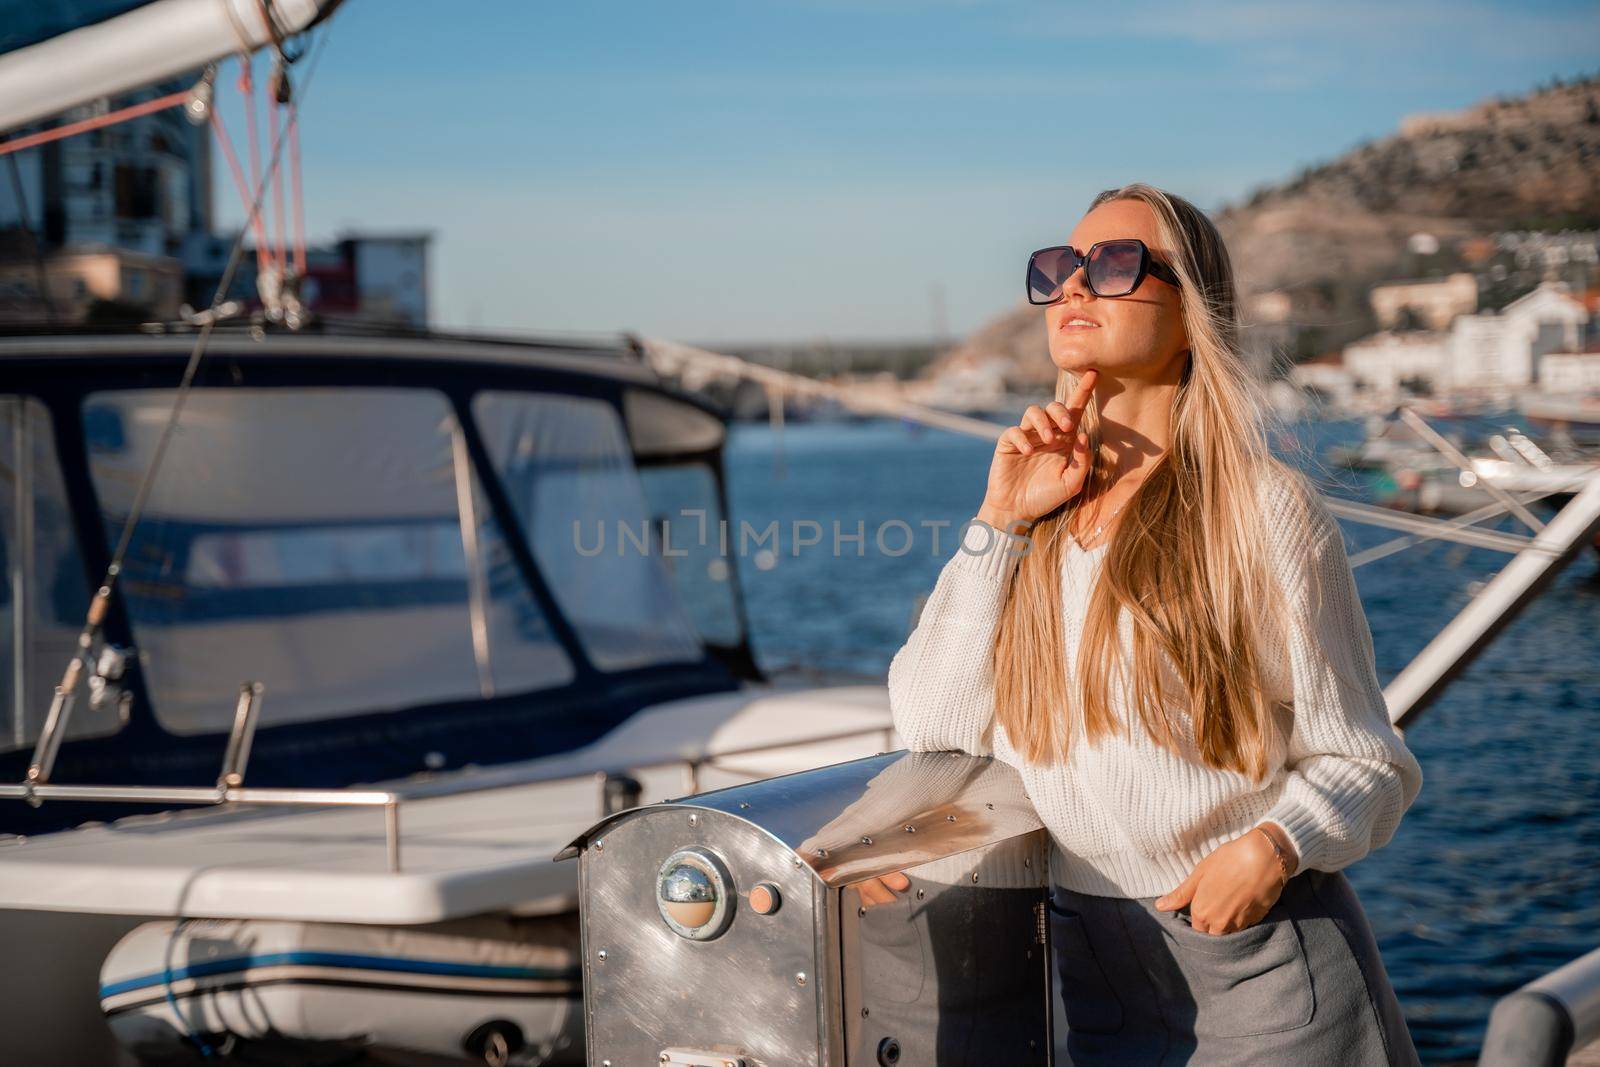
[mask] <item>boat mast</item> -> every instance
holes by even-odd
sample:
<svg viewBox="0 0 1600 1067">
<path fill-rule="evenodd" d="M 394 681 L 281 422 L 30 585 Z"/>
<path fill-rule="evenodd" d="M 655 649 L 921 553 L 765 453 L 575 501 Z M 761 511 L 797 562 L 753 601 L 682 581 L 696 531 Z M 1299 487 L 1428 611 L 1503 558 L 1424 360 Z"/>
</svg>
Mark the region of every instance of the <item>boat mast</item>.
<svg viewBox="0 0 1600 1067">
<path fill-rule="evenodd" d="M 342 0 L 155 0 L 115 17 L 84 25 L 0 57 L 0 133 L 33 123 L 96 100 L 116 95 L 198 69 L 230 55 L 253 52 L 267 45 L 277 46 L 330 15 Z"/>
</svg>

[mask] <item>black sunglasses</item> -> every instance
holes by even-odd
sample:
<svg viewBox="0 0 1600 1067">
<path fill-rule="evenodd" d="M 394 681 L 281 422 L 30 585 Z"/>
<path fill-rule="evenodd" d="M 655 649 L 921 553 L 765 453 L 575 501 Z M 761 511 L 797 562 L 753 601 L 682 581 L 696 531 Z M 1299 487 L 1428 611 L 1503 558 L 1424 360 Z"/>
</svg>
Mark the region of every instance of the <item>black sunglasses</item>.
<svg viewBox="0 0 1600 1067">
<path fill-rule="evenodd" d="M 1176 287 L 1180 284 L 1177 275 L 1169 266 L 1153 258 L 1144 242 L 1139 239 L 1113 239 L 1094 243 L 1083 256 L 1070 246 L 1054 246 L 1035 251 L 1029 259 L 1026 285 L 1030 304 L 1041 305 L 1053 303 L 1060 297 L 1064 284 L 1080 266 L 1085 266 L 1085 279 L 1090 290 L 1095 296 L 1105 298 L 1125 296 L 1136 290 L 1148 274 Z"/>
</svg>

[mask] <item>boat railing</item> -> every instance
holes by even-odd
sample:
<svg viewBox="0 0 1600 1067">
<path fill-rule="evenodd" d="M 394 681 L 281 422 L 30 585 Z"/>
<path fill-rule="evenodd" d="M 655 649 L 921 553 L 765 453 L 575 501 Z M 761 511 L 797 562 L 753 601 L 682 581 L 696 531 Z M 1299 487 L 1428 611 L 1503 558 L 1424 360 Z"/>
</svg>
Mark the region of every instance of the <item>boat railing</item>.
<svg viewBox="0 0 1600 1067">
<path fill-rule="evenodd" d="M 246 787 L 244 781 L 264 687 L 259 682 L 246 682 L 241 689 L 220 773 L 214 787 L 64 784 L 49 781 L 70 701 L 63 702 L 61 690 L 41 733 L 27 778 L 21 783 L 0 783 L 0 800 L 20 800 L 37 807 L 48 801 L 213 807 L 232 804 L 266 807 L 381 808 L 384 820 L 386 861 L 390 873 L 402 873 L 401 814 L 405 802 L 532 785 L 593 779 L 599 783 L 601 816 L 612 813 L 620 792 L 613 787 L 619 773 L 682 766 L 686 795 L 699 792 L 701 771 L 711 769 L 752 778 L 764 778 L 770 772 L 728 765 L 727 760 L 785 749 L 881 736 L 885 751 L 894 748 L 894 731 L 891 725 L 878 725 L 701 753 L 680 755 L 617 767 L 613 761 L 591 760 L 582 769 L 512 768 L 455 774 L 447 778 L 388 788 L 326 788 Z"/>
<path fill-rule="evenodd" d="M 1492 1010 L 1478 1067 L 1562 1067 L 1573 1053 L 1600 1040 L 1600 947 L 1500 998 Z"/>
</svg>

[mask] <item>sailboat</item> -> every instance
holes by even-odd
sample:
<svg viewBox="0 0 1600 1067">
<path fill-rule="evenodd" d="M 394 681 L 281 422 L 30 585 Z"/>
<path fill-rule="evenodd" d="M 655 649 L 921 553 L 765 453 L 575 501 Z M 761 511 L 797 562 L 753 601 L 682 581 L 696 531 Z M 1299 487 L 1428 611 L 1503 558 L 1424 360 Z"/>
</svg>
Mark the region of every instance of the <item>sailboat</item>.
<svg viewBox="0 0 1600 1067">
<path fill-rule="evenodd" d="M 577 831 L 608 810 L 875 753 L 893 746 L 886 692 L 857 678 L 775 677 L 757 666 L 727 538 L 724 411 L 667 383 L 629 339 L 487 338 L 323 322 L 293 305 L 293 267 L 252 315 L 220 287 L 215 301 L 184 320 L 116 334 L 56 330 L 0 339 L 0 541 L 5 559 L 5 655 L 0 699 L 0 934 L 16 967 L 0 1001 L 7 1062 L 50 1066 L 250 1053 L 292 1064 L 371 1051 L 495 1063 L 582 1062 L 575 871 L 552 858 Z M 337 5 L 283 0 L 161 0 L 30 10 L 0 57 L 0 125 L 8 129 L 256 47 L 285 51 Z M 172 104 L 206 116 L 209 73 Z"/>
</svg>

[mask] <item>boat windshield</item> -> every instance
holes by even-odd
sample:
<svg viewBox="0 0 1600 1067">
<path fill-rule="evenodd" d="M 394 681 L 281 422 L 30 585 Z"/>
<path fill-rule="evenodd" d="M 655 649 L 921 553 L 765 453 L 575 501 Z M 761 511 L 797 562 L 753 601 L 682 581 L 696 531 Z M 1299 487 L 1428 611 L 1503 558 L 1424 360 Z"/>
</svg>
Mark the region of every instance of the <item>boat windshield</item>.
<svg viewBox="0 0 1600 1067">
<path fill-rule="evenodd" d="M 655 527 L 662 532 L 662 559 L 671 575 L 680 599 L 702 638 L 710 644 L 730 648 L 741 644 L 745 635 L 734 582 L 732 554 L 738 533 L 730 528 L 724 536 L 720 489 L 714 469 L 705 461 L 691 460 L 646 465 L 639 470 Z"/>
<path fill-rule="evenodd" d="M 226 731 L 239 684 L 250 679 L 265 684 L 262 727 L 442 702 L 536 691 L 572 681 L 576 668 L 517 564 L 506 531 L 496 522 L 451 403 L 442 393 L 420 388 L 200 388 L 190 394 L 127 555 L 121 586 L 158 721 L 176 734 Z M 495 394 L 476 405 L 484 436 L 532 542 L 535 559 L 586 655 L 601 669 L 700 659 L 705 653 L 658 558 L 586 557 L 572 551 L 571 518 L 640 523 L 648 510 L 616 411 L 604 402 L 533 394 Z M 118 536 L 173 403 L 172 391 L 139 389 L 90 393 L 82 408 L 89 464 L 110 540 Z"/>
<path fill-rule="evenodd" d="M 55 687 L 74 653 L 90 596 L 84 565 L 71 522 L 48 409 L 36 399 L 0 395 L 0 643 L 0 752 L 25 749 L 37 739 Z M 68 721 L 67 738 L 112 733 L 121 727 L 120 708 L 113 704 L 97 708 L 84 701 Z"/>
<path fill-rule="evenodd" d="M 481 392 L 474 399 L 471 409 L 494 467 L 531 542 L 535 558 L 565 616 L 573 622 L 590 658 L 602 669 L 615 670 L 665 661 L 695 661 L 705 654 L 662 562 L 659 526 L 654 520 L 616 408 L 601 400 L 535 393 Z"/>
</svg>

